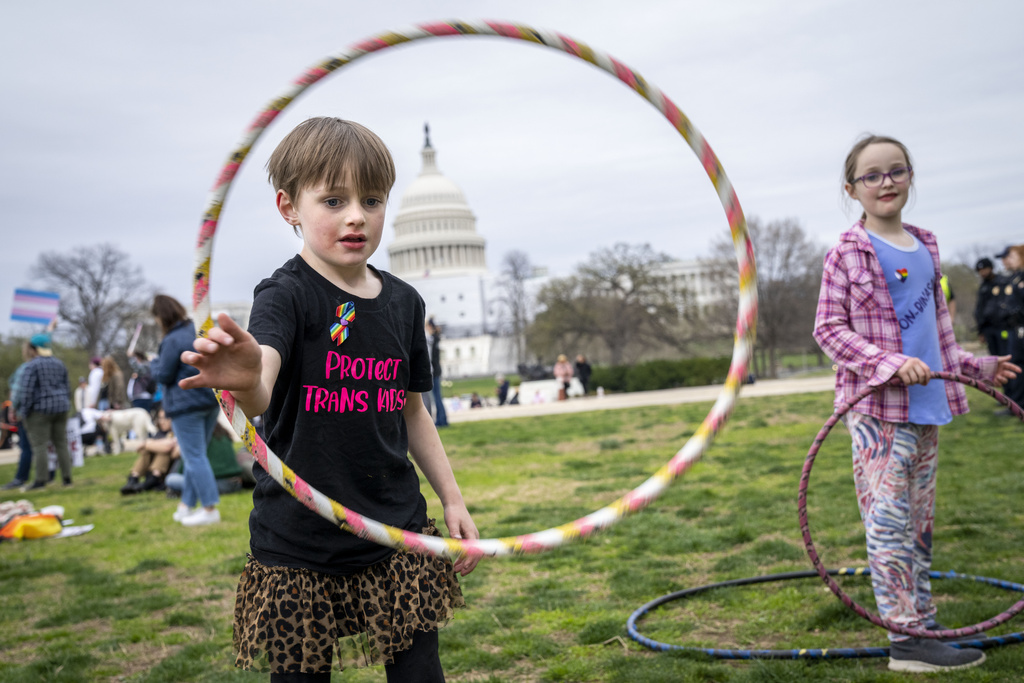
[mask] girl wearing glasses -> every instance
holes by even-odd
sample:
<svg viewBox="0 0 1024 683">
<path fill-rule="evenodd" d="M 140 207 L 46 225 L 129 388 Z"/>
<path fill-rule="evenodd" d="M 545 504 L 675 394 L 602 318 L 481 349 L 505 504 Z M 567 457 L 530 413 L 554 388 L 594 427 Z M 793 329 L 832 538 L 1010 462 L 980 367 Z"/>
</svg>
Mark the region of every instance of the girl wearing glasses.
<svg viewBox="0 0 1024 683">
<path fill-rule="evenodd" d="M 1021 371 L 1008 357 L 975 357 L 958 347 L 940 282 L 940 261 L 935 235 L 901 221 L 914 175 L 909 152 L 903 144 L 893 138 L 871 135 L 858 140 L 847 157 L 844 169 L 844 191 L 864 208 L 861 217 L 826 255 L 813 337 L 837 365 L 835 407 L 848 403 L 867 386 L 882 387 L 859 403 L 843 418 L 853 442 L 853 469 L 859 508 L 865 527 L 873 588 L 879 613 L 887 620 L 911 629 L 940 630 L 930 588 L 938 428 L 969 409 L 963 384 L 928 379 L 930 370 L 951 372 L 1001 385 Z M 986 659 L 981 649 L 958 649 L 937 640 L 890 633 L 890 670 L 922 672 L 974 667 Z M 897 377 L 902 383 L 886 384 Z"/>
</svg>

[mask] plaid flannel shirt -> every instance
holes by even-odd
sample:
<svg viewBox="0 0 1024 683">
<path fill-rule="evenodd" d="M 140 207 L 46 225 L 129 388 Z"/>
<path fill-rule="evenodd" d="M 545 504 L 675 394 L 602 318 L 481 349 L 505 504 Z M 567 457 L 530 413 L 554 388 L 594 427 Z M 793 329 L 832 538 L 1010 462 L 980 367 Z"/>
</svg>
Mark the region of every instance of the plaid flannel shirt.
<svg viewBox="0 0 1024 683">
<path fill-rule="evenodd" d="M 838 366 L 834 404 L 837 408 L 850 401 L 867 386 L 879 386 L 889 381 L 910 357 L 903 354 L 900 327 L 879 261 L 862 222 L 858 222 L 840 236 L 840 242 L 826 254 L 813 336 L 823 350 Z M 991 380 L 999 363 L 995 357 L 976 358 L 961 348 L 956 342 L 948 309 L 939 283 L 941 272 L 937 243 L 934 234 L 904 223 L 904 228 L 918 239 L 930 252 L 935 270 L 935 294 L 939 339 L 943 368 L 932 368 L 979 379 Z M 887 386 L 863 399 L 853 410 L 888 422 L 905 423 L 909 418 L 909 395 L 905 386 Z M 968 410 L 964 385 L 954 382 L 943 382 L 951 411 L 955 415 L 965 414 Z"/>
<path fill-rule="evenodd" d="M 51 356 L 47 357 L 40 356 L 30 361 L 25 367 L 20 380 L 20 411 L 23 417 L 33 413 L 56 414 L 68 412 L 70 407 L 68 376 L 66 367 L 62 361 Z"/>
</svg>

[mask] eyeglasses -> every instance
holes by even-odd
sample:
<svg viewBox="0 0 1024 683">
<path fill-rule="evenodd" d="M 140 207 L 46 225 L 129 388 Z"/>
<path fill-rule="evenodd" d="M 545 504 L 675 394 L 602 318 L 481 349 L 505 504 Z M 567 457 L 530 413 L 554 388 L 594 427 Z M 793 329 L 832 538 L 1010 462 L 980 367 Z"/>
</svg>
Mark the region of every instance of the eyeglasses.
<svg viewBox="0 0 1024 683">
<path fill-rule="evenodd" d="M 863 182 L 864 186 L 868 188 L 874 188 L 882 185 L 886 177 L 890 178 L 895 184 L 902 184 L 909 181 L 912 171 L 912 167 L 908 166 L 894 169 L 887 173 L 872 172 L 864 175 L 854 180 L 854 184 L 859 181 Z"/>
</svg>

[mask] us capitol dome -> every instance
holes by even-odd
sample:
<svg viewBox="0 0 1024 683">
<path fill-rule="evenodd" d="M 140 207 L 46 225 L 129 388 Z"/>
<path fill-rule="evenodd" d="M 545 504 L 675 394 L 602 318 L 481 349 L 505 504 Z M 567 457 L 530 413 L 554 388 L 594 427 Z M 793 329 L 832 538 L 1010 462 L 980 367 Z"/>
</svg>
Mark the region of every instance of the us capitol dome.
<svg viewBox="0 0 1024 683">
<path fill-rule="evenodd" d="M 514 371 L 517 364 L 507 321 L 500 278 L 488 269 L 486 259 L 486 239 L 477 233 L 476 218 L 462 190 L 438 169 L 435 150 L 430 142 L 429 127 L 424 126 L 425 140 L 422 152 L 422 171 L 402 193 L 398 211 L 393 220 L 394 238 L 387 248 L 390 272 L 412 285 L 424 299 L 427 318 L 433 318 L 442 329 L 441 356 L 443 376 L 447 378 L 482 375 Z M 547 278 L 543 277 L 529 280 L 527 287 L 534 293 Z"/>
<path fill-rule="evenodd" d="M 436 153 L 430 142 L 429 127 L 425 127 L 425 143 L 421 153 L 423 162 L 421 173 L 404 192 L 393 223 L 395 239 L 388 247 L 391 272 L 404 280 L 471 275 L 483 275 L 487 273 L 485 239 L 476 233 L 476 219 L 461 189 L 441 173 L 436 164 Z"/>
</svg>

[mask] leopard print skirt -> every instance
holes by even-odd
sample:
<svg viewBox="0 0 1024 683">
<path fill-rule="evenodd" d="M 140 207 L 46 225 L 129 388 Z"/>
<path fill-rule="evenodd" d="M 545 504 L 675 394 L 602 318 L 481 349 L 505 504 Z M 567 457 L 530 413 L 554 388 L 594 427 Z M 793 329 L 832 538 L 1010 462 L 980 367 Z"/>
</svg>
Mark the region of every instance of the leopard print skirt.
<svg viewBox="0 0 1024 683">
<path fill-rule="evenodd" d="M 421 554 L 397 552 L 385 560 L 351 576 L 336 576 L 305 569 L 265 566 L 250 556 L 238 584 L 235 604 L 233 641 L 237 668 L 274 673 L 329 673 L 335 658 L 340 669 L 391 663 L 393 654 L 411 647 L 414 632 L 437 630 L 453 616 L 454 608 L 466 606 L 451 561 Z M 422 533 L 441 537 L 431 519 Z"/>
</svg>

